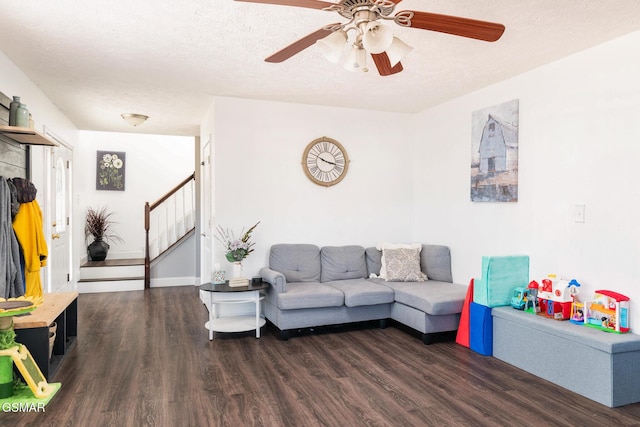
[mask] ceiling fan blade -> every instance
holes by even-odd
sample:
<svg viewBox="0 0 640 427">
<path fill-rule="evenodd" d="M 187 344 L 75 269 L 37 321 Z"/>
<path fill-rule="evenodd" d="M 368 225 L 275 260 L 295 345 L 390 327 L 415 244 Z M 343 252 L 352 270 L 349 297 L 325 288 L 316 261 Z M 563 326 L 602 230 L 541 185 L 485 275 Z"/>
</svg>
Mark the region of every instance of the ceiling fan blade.
<svg viewBox="0 0 640 427">
<path fill-rule="evenodd" d="M 381 76 L 386 76 L 398 73 L 403 71 L 402 63 L 398 62 L 394 67 L 391 67 L 391 64 L 387 54 L 384 52 L 379 54 L 371 54 L 375 64 Z"/>
<path fill-rule="evenodd" d="M 308 8 L 317 9 L 321 9 L 335 5 L 335 3 L 316 0 L 234 0 L 236 1 L 256 3 L 268 4 L 288 6 L 294 6 Z"/>
<path fill-rule="evenodd" d="M 496 41 L 500 38 L 505 30 L 505 26 L 501 24 L 459 17 L 416 11 L 402 11 L 397 14 L 409 12 L 413 12 L 413 16 L 410 20 L 410 27 L 415 28 L 440 32 L 491 42 Z"/>
<path fill-rule="evenodd" d="M 266 62 L 273 63 L 279 63 L 286 60 L 312 45 L 317 41 L 327 36 L 333 32 L 332 30 L 328 30 L 323 27 L 286 47 L 265 59 Z M 331 26 L 340 25 L 338 24 L 331 24 Z"/>
</svg>

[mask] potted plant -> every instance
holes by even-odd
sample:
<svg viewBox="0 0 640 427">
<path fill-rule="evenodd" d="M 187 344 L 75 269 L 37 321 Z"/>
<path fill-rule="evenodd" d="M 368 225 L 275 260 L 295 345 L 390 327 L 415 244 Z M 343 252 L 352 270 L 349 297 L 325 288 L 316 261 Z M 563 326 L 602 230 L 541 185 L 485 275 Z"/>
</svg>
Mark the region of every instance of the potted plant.
<svg viewBox="0 0 640 427">
<path fill-rule="evenodd" d="M 106 258 L 108 250 L 110 247 L 109 242 L 122 242 L 122 239 L 112 230 L 115 223 L 111 218 L 113 213 L 107 211 L 105 206 L 98 210 L 89 207 L 87 213 L 85 225 L 85 239 L 92 235 L 94 239 L 87 247 L 89 259 L 92 261 L 102 261 Z"/>
</svg>

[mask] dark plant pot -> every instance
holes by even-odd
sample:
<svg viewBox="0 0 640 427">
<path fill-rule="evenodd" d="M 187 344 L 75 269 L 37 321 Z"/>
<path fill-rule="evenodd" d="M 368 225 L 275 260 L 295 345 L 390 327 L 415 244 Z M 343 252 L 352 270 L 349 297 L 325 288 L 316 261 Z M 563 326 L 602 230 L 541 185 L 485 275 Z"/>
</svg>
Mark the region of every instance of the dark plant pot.
<svg viewBox="0 0 640 427">
<path fill-rule="evenodd" d="M 109 246 L 106 242 L 99 238 L 98 238 L 88 245 L 87 250 L 88 248 L 88 254 L 91 261 L 103 261 L 106 259 L 109 247 Z"/>
</svg>

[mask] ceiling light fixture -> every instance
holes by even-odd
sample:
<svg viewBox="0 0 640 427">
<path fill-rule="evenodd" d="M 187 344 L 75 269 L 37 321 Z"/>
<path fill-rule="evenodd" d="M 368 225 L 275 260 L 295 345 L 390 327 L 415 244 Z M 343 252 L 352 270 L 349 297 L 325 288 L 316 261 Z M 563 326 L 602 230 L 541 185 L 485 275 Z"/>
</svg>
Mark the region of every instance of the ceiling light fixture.
<svg viewBox="0 0 640 427">
<path fill-rule="evenodd" d="M 123 119 L 125 121 L 129 124 L 135 127 L 136 126 L 143 124 L 149 117 L 150 116 L 140 114 L 128 113 L 124 113 L 120 115 Z"/>
<path fill-rule="evenodd" d="M 346 0 L 323 9 L 327 11 L 335 11 L 350 21 L 344 24 L 333 24 L 326 26 L 323 30 L 332 31 L 329 35 L 317 41 L 316 44 L 325 58 L 330 61 L 336 63 L 344 61 L 344 68 L 350 71 L 369 71 L 366 64 L 367 54 L 376 55 L 385 53 L 389 60 L 390 69 L 394 67 L 413 49 L 394 36 L 391 29 L 379 22 L 380 19 L 393 21 L 400 26 L 410 26 L 413 12 L 409 11 L 401 12 L 392 17 L 389 17 L 396 5 L 392 0 Z M 354 33 L 350 44 L 348 35 L 349 31 Z M 378 59 L 374 55 L 374 62 Z M 346 60 L 342 59 L 346 56 Z"/>
<path fill-rule="evenodd" d="M 390 17 L 396 7 L 402 0 L 335 0 L 331 2 L 324 0 L 234 0 L 244 2 L 292 6 L 335 12 L 350 21 L 345 24 L 336 23 L 322 27 L 266 58 L 265 61 L 271 63 L 281 63 L 315 44 L 326 58 L 332 62 L 338 63 L 348 56 L 345 67 L 350 70 L 368 70 L 366 60 L 370 56 L 380 76 L 390 76 L 403 71 L 402 58 L 413 49 L 397 38 L 379 20 L 387 20 L 403 27 L 432 31 L 490 42 L 500 39 L 505 30 L 505 26 L 501 24 L 455 16 L 444 15 L 435 13 L 409 10 L 401 11 Z M 347 32 L 352 32 L 350 42 Z"/>
</svg>

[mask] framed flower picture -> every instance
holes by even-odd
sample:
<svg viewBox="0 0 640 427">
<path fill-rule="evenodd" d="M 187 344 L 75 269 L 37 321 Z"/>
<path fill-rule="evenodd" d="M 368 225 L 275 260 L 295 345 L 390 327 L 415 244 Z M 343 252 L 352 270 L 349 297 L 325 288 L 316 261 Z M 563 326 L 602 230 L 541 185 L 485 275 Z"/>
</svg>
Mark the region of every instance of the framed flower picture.
<svg viewBox="0 0 640 427">
<path fill-rule="evenodd" d="M 96 190 L 125 191 L 125 166 L 126 152 L 101 151 L 97 151 L 96 189 Z"/>
</svg>

